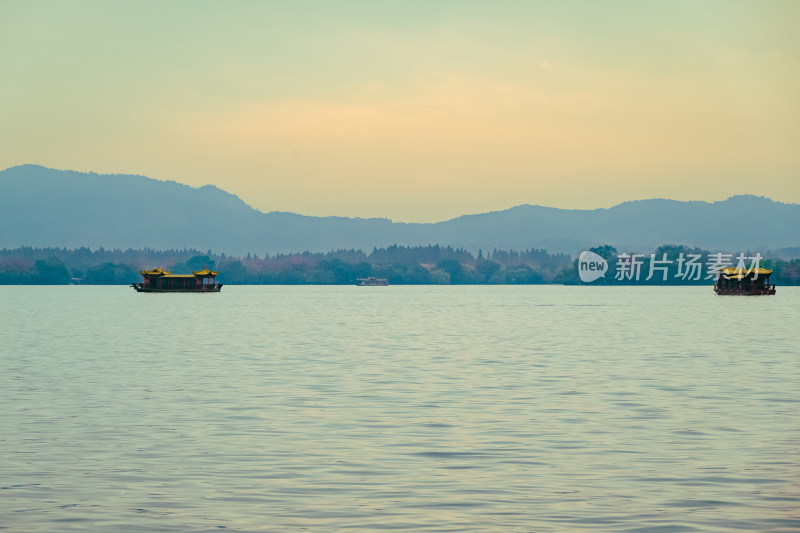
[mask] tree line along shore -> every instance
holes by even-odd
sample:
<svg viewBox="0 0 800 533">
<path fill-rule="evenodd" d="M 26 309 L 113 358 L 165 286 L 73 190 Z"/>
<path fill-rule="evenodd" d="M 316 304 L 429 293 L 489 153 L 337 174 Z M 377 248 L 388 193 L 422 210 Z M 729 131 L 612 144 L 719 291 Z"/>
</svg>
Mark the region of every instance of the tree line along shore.
<svg viewBox="0 0 800 533">
<path fill-rule="evenodd" d="M 224 284 L 270 284 L 293 285 L 316 284 L 354 284 L 356 279 L 372 276 L 388 279 L 391 284 L 580 284 L 577 260 L 567 254 L 552 254 L 543 249 L 479 251 L 476 255 L 462 248 L 436 245 L 407 247 L 395 245 L 366 252 L 359 250 L 337 250 L 324 253 L 302 253 L 236 257 L 210 251 L 134 249 L 44 248 L 25 247 L 0 250 L 0 285 L 62 285 L 66 284 L 125 285 L 140 281 L 139 270 L 158 266 L 177 273 L 187 273 L 207 267 L 220 272 L 217 281 Z M 618 251 L 609 245 L 590 249 L 608 260 L 608 274 L 592 284 L 708 285 L 714 282 L 702 276 L 698 279 L 682 277 L 678 260 L 681 254 L 700 256 L 699 262 L 706 264 L 710 259 L 711 252 L 683 246 L 664 245 L 652 252 L 656 258 L 668 260 L 658 274 L 647 279 L 650 268 L 650 253 L 642 254 L 640 279 L 615 279 Z M 800 285 L 800 259 L 782 260 L 769 259 L 769 254 L 763 254 L 760 267 L 773 269 L 772 282 L 778 285 Z"/>
</svg>

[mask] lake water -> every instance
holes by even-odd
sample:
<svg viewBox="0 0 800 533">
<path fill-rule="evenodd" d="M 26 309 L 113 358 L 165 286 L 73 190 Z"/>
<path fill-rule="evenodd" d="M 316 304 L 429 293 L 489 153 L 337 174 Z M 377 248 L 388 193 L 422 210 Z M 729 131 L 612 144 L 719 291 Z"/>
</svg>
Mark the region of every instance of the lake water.
<svg viewBox="0 0 800 533">
<path fill-rule="evenodd" d="M 12 532 L 115 531 L 147 532 L 232 531 L 587 531 L 662 532 L 705 531 L 799 531 L 800 524 L 800 288 L 779 287 L 775 297 L 719 297 L 708 287 L 569 287 L 555 286 L 225 287 L 221 294 L 138 294 L 128 287 L 0 287 L 0 527 Z"/>
</svg>

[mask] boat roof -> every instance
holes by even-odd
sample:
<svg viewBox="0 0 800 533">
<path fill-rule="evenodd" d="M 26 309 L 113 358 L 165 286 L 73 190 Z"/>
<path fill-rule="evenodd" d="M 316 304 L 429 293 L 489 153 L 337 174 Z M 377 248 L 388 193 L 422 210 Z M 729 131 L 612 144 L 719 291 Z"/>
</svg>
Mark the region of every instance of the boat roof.
<svg viewBox="0 0 800 533">
<path fill-rule="evenodd" d="M 145 275 L 159 275 L 163 276 L 172 274 L 171 273 L 171 271 L 167 271 L 162 269 L 158 267 L 153 269 L 140 271 L 140 274 L 144 276 Z"/>
<path fill-rule="evenodd" d="M 768 276 L 774 271 L 767 269 L 757 268 L 753 269 L 733 268 L 723 268 L 720 272 L 723 279 L 741 281 L 751 275 L 764 276 Z"/>
<path fill-rule="evenodd" d="M 756 272 L 759 276 L 764 275 L 772 274 L 772 270 L 760 268 L 749 269 L 728 267 L 721 269 L 721 273 L 728 276 L 745 276 Z"/>
<path fill-rule="evenodd" d="M 196 276 L 215 276 L 219 274 L 219 271 L 215 272 L 210 270 L 206 265 L 202 270 L 198 271 L 192 271 L 192 273 Z"/>
<path fill-rule="evenodd" d="M 172 271 L 167 271 L 159 267 L 153 269 L 140 271 L 140 274 L 144 276 L 161 276 L 167 278 L 184 278 L 207 277 L 214 277 L 220 273 L 213 271 L 204 266 L 204 269 L 197 271 L 192 271 L 192 274 L 172 274 Z"/>
</svg>

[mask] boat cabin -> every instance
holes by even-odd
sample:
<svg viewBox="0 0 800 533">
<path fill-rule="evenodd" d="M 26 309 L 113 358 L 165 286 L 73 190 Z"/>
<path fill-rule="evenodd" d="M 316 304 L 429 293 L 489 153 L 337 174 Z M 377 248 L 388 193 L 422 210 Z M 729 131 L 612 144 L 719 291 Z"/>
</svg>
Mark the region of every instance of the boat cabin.
<svg viewBox="0 0 800 533">
<path fill-rule="evenodd" d="M 140 271 L 144 282 L 131 284 L 139 292 L 219 292 L 223 285 L 217 284 L 215 278 L 219 273 L 205 267 L 199 271 L 194 271 L 190 274 L 174 274 L 161 268 Z"/>
<path fill-rule="evenodd" d="M 775 286 L 770 284 L 769 278 L 773 271 L 768 269 L 756 268 L 752 269 L 736 268 L 723 268 L 719 273 L 718 279 L 714 286 L 715 292 L 719 295 L 775 295 Z"/>
</svg>

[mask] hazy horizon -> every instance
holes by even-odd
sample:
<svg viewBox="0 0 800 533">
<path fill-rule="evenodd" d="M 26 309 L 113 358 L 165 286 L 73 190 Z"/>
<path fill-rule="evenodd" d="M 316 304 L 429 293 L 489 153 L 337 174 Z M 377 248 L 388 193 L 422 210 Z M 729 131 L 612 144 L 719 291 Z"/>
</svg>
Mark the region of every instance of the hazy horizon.
<svg viewBox="0 0 800 533">
<path fill-rule="evenodd" d="M 290 4 L 192 2 L 111 4 L 95 0 L 77 4 L 9 1 L 0 6 L 0 51 L 4 97 L 0 103 L 0 168 L 27 163 L 101 173 L 136 174 L 198 186 L 213 183 L 265 212 L 280 210 L 318 216 L 380 217 L 411 222 L 443 220 L 527 203 L 574 209 L 608 207 L 630 200 L 653 198 L 712 201 L 746 193 L 800 203 L 799 119 L 800 37 L 795 30 L 800 3 L 684 2 L 650 4 L 574 2 L 551 4 L 456 2 L 387 4 L 298 2 Z"/>
</svg>

